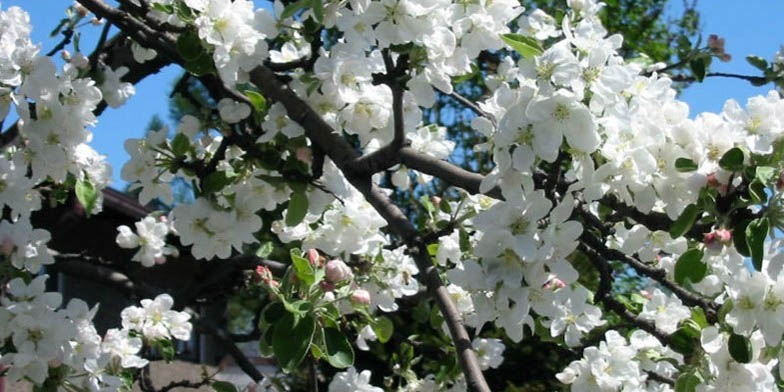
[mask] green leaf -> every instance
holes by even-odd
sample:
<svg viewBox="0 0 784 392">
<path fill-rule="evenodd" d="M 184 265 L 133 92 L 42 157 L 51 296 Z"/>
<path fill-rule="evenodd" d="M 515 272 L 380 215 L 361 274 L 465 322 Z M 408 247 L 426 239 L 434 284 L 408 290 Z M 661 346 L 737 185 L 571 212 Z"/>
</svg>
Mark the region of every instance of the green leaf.
<svg viewBox="0 0 784 392">
<path fill-rule="evenodd" d="M 695 222 L 701 212 L 695 204 L 690 204 L 685 208 L 681 214 L 672 225 L 669 232 L 673 239 L 680 237 L 689 231 Z"/>
<path fill-rule="evenodd" d="M 706 73 L 706 62 L 702 59 L 697 59 L 690 61 L 689 65 L 695 78 L 698 82 L 702 82 L 704 80 Z"/>
<path fill-rule="evenodd" d="M 174 9 L 172 5 L 166 5 L 159 3 L 152 3 L 151 5 L 153 9 L 165 13 L 170 14 L 174 13 Z"/>
<path fill-rule="evenodd" d="M 258 248 L 256 252 L 256 256 L 260 258 L 265 258 L 269 256 L 274 250 L 274 244 L 270 241 L 266 241 Z"/>
<path fill-rule="evenodd" d="M 190 141 L 187 135 L 182 133 L 178 133 L 172 141 L 171 145 L 172 151 L 176 157 L 180 157 L 186 154 L 190 147 Z"/>
<path fill-rule="evenodd" d="M 675 265 L 674 274 L 676 283 L 683 285 L 687 279 L 694 283 L 701 281 L 705 276 L 707 272 L 707 264 L 702 261 L 703 255 L 703 251 L 696 248 L 692 248 L 683 253 L 678 259 Z"/>
<path fill-rule="evenodd" d="M 747 62 L 762 71 L 766 71 L 768 69 L 768 65 L 767 61 L 763 58 L 758 56 L 750 55 L 746 57 Z"/>
<path fill-rule="evenodd" d="M 177 53 L 186 61 L 191 61 L 199 59 L 202 55 L 204 51 L 201 40 L 196 32 L 191 30 L 188 30 L 180 34 L 176 42 Z"/>
<path fill-rule="evenodd" d="M 253 107 L 258 113 L 263 113 L 266 109 L 266 100 L 264 96 L 259 93 L 255 91 L 249 90 L 245 90 L 244 93 L 247 96 Z"/>
<path fill-rule="evenodd" d="M 308 210 L 308 199 L 304 192 L 296 192 L 291 195 L 288 206 L 285 222 L 287 226 L 296 226 L 303 220 Z"/>
<path fill-rule="evenodd" d="M 350 343 L 344 334 L 336 328 L 324 328 L 324 335 L 326 347 L 327 360 L 332 367 L 339 368 L 346 368 L 352 366 L 354 362 L 354 353 Z"/>
<path fill-rule="evenodd" d="M 378 339 L 379 343 L 386 343 L 391 337 L 394 331 L 394 326 L 392 322 L 389 318 L 384 316 L 380 316 L 373 322 L 371 326 Z"/>
<path fill-rule="evenodd" d="M 701 382 L 699 377 L 692 373 L 683 373 L 676 379 L 675 386 L 675 392 L 695 392 L 696 388 Z"/>
<path fill-rule="evenodd" d="M 726 152 L 719 160 L 719 166 L 723 169 L 730 171 L 739 171 L 743 170 L 744 154 L 742 150 L 738 147 L 734 147 Z"/>
<path fill-rule="evenodd" d="M 170 339 L 161 339 L 156 342 L 156 345 L 160 352 L 163 358 L 167 363 L 173 361 L 175 356 L 175 349 L 173 343 Z"/>
<path fill-rule="evenodd" d="M 452 213 L 452 209 L 449 203 L 446 198 L 442 198 L 439 203 L 439 209 L 443 212 L 447 214 L 451 214 Z"/>
<path fill-rule="evenodd" d="M 313 11 L 314 15 L 316 19 L 319 23 L 323 23 L 324 17 L 324 10 L 322 0 L 311 0 L 311 7 Z"/>
<path fill-rule="evenodd" d="M 211 385 L 214 391 L 219 392 L 237 392 L 236 388 L 232 383 L 224 381 L 214 381 Z M 154 3 L 152 4 L 156 5 L 159 3 Z"/>
<path fill-rule="evenodd" d="M 767 166 L 757 166 L 755 172 L 755 178 L 762 183 L 766 185 L 770 183 L 775 179 L 776 179 L 779 173 L 776 168 Z"/>
<path fill-rule="evenodd" d="M 294 265 L 297 278 L 308 286 L 312 285 L 315 281 L 315 276 L 314 269 L 308 260 L 302 257 L 298 253 L 301 251 L 298 249 L 292 249 L 290 253 L 293 265 Z"/>
<path fill-rule="evenodd" d="M 201 54 L 198 58 L 191 60 L 186 60 L 184 66 L 187 71 L 197 77 L 212 73 L 213 73 L 214 69 L 214 65 L 213 61 L 212 56 L 205 52 Z"/>
<path fill-rule="evenodd" d="M 201 189 L 203 194 L 209 194 L 218 192 L 228 185 L 233 182 L 234 177 L 233 175 L 229 175 L 224 171 L 215 171 L 207 176 L 202 182 Z"/>
<path fill-rule="evenodd" d="M 279 21 L 283 21 L 288 18 L 292 16 L 299 10 L 306 7 L 310 4 L 311 0 L 300 0 L 295 3 L 289 5 L 285 7 L 280 16 Z"/>
<path fill-rule="evenodd" d="M 692 160 L 687 158 L 677 158 L 675 162 L 675 167 L 677 171 L 682 172 L 689 172 L 694 171 L 698 169 L 698 165 Z"/>
<path fill-rule="evenodd" d="M 748 190 L 752 200 L 754 204 L 764 204 L 767 200 L 766 189 L 762 182 L 755 179 L 749 186 Z"/>
<path fill-rule="evenodd" d="M 299 318 L 295 317 L 292 313 L 287 313 L 276 323 L 272 343 L 273 351 L 278 361 L 278 365 L 288 374 L 297 368 L 305 357 L 309 349 L 315 330 L 315 320 L 311 314 L 307 314 L 303 317 Z"/>
<path fill-rule="evenodd" d="M 761 271 L 764 254 L 764 242 L 768 234 L 769 228 L 769 222 L 767 218 L 757 218 L 749 223 L 745 230 L 746 239 L 751 256 L 753 266 L 757 271 Z"/>
<path fill-rule="evenodd" d="M 77 180 L 75 187 L 75 192 L 78 200 L 82 205 L 85 208 L 86 214 L 89 217 L 96 205 L 98 196 L 98 192 L 92 184 L 86 178 L 83 180 Z"/>
<path fill-rule="evenodd" d="M 698 345 L 697 337 L 694 336 L 693 328 L 687 327 L 680 327 L 676 332 L 671 335 L 671 340 L 670 347 L 677 352 L 684 355 L 688 355 L 693 353 Z"/>
<path fill-rule="evenodd" d="M 733 229 L 732 234 L 733 243 L 737 251 L 742 255 L 746 257 L 750 257 L 751 253 L 749 247 L 746 236 L 746 229 L 750 221 L 742 221 L 737 223 Z"/>
<path fill-rule="evenodd" d="M 698 306 L 694 306 L 696 307 L 691 308 L 691 319 L 702 329 L 708 326 L 709 324 L 705 315 L 703 309 Z"/>
<path fill-rule="evenodd" d="M 429 255 L 434 257 L 437 253 L 439 248 L 439 244 L 437 243 L 432 243 L 427 246 L 427 250 Z"/>
<path fill-rule="evenodd" d="M 752 357 L 752 348 L 750 340 L 745 336 L 733 333 L 730 337 L 728 341 L 728 346 L 729 352 L 732 358 L 736 361 L 740 363 L 747 363 L 751 361 Z"/>
<path fill-rule="evenodd" d="M 500 36 L 502 40 L 525 58 L 531 58 L 543 54 L 543 49 L 539 41 L 531 37 L 530 37 L 519 34 L 508 33 L 510 34 L 501 34 Z"/>
</svg>

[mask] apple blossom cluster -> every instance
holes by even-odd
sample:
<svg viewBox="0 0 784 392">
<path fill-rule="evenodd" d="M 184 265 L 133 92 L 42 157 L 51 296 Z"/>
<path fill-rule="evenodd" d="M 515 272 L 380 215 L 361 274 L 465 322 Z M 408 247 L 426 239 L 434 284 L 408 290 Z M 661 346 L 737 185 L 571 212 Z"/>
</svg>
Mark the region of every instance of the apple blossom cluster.
<svg viewBox="0 0 784 392">
<path fill-rule="evenodd" d="M 144 339 L 155 340 L 175 338 L 183 340 L 189 339 L 192 327 L 187 313 L 171 311 L 172 298 L 165 293 L 154 300 L 142 299 L 142 308 L 130 307 L 122 311 L 123 330 L 109 329 L 103 338 L 97 332 L 92 322 L 98 307 L 89 308 L 83 300 L 71 299 L 65 308 L 60 308 L 62 297 L 59 293 L 45 291 L 46 275 L 40 275 L 28 283 L 19 277 L 8 282 L 5 294 L 0 300 L 0 348 L 4 353 L 0 360 L 0 364 L 8 366 L 7 379 L 12 383 L 24 378 L 40 385 L 56 371 L 56 383 L 64 388 L 74 388 L 91 391 L 118 390 L 126 383 L 121 376 L 122 368 L 145 367 L 148 361 L 139 356 Z"/>
<path fill-rule="evenodd" d="M 124 225 L 117 227 L 118 233 L 116 240 L 117 244 L 122 248 L 140 248 L 131 260 L 140 262 L 143 266 L 148 267 L 165 262 L 165 256 L 169 255 L 178 256 L 178 250 L 171 246 L 167 246 L 165 242 L 166 235 L 172 230 L 166 218 L 161 216 L 160 221 L 150 215 L 135 223 L 136 233 L 133 232 L 128 226 Z"/>
<path fill-rule="evenodd" d="M 618 52 L 623 38 L 608 34 L 597 16 L 603 4 L 590 0 L 570 0 L 560 21 L 538 9 L 525 16 L 517 1 L 384 0 L 314 1 L 323 7 L 275 2 L 274 15 L 246 0 L 151 0 L 145 17 L 183 29 L 178 44 L 191 72 L 207 63 L 229 87 L 247 88 L 251 71 L 269 59 L 280 64 L 318 55 L 312 66 L 287 70 L 290 89 L 366 155 L 394 140 L 393 87 L 373 80 L 375 75 L 391 72 L 389 62 L 408 65 L 402 101 L 403 130 L 412 150 L 439 160 L 449 159 L 455 147 L 444 128 L 423 121 L 423 110 L 435 105 L 436 93 L 453 94 L 453 78 L 472 73 L 472 63 L 484 50 L 499 54 L 498 73 L 485 77 L 490 93 L 478 106 L 484 114 L 470 123 L 486 140 L 475 149 L 489 153 L 495 166 L 478 187 L 483 194 L 499 187 L 504 200 L 462 195 L 462 201 L 438 202 L 456 213 L 428 209 L 431 223 L 459 221 L 460 226 L 441 238 L 431 257 L 445 271 L 446 289 L 462 320 L 479 335 L 487 324 L 500 328 L 516 343 L 531 333 L 543 333 L 573 349 L 607 320 L 571 261 L 586 229 L 577 217 L 582 209 L 599 216 L 598 200 L 608 195 L 644 214 L 657 213 L 677 222 L 706 198 L 724 196 L 741 186 L 743 165 L 772 154 L 784 131 L 784 102 L 776 91 L 749 99 L 744 107 L 730 99 L 720 113 L 691 114 L 658 66 L 625 61 Z M 258 242 L 262 211 L 280 211 L 281 219 L 268 223 L 281 242 L 308 250 L 307 259 L 293 251 L 289 279 L 278 280 L 262 267 L 256 276 L 284 305 L 262 313 L 262 321 L 282 331 L 318 329 L 322 336 L 338 327 L 322 320 L 357 313 L 365 317 L 353 345 L 367 351 L 369 341 L 387 341 L 379 313 L 399 310 L 398 299 L 420 293 L 417 263 L 385 232 L 387 223 L 328 157 L 316 182 L 265 166 L 250 151 L 256 146 L 292 165 L 313 163 L 314 147 L 281 102 L 248 104 L 224 97 L 216 102 L 216 113 L 182 117 L 171 139 L 165 127 L 124 143 L 131 158 L 121 171 L 143 205 L 157 199 L 174 206 L 166 219 L 148 216 L 131 227 L 118 226 L 117 245 L 138 250 L 132 259 L 149 267 L 178 252 L 164 240 L 174 234 L 196 259 L 227 259 Z M 651 286 L 630 305 L 632 316 L 666 336 L 679 336 L 699 346 L 692 358 L 638 328 L 625 337 L 611 329 L 598 346 L 590 346 L 556 378 L 576 391 L 670 391 L 664 377 L 692 383 L 700 391 L 736 390 L 752 384 L 759 392 L 776 390 L 773 371 L 780 358 L 784 308 L 782 239 L 754 247 L 754 271 L 736 247 L 727 216 L 719 216 L 702 243 L 639 224 L 616 223 L 599 243 L 663 270 L 666 277 L 724 310 L 716 326 L 703 324 L 677 293 Z M 55 260 L 46 247 L 50 234 L 30 225 L 30 212 L 41 209 L 40 185 L 71 183 L 89 215 L 101 211 L 101 189 L 108 184 L 112 169 L 88 145 L 99 101 L 118 108 L 135 93 L 132 85 L 120 79 L 130 71 L 125 67 L 90 70 L 90 61 L 76 52 L 60 70 L 29 41 L 29 16 L 17 7 L 0 12 L 0 114 L 4 118 L 15 106 L 21 143 L 0 154 L 0 208 L 9 210 L 0 222 L 0 261 L 33 275 Z M 173 299 L 165 294 L 122 311 L 122 329 L 112 329 L 101 339 L 90 321 L 96 311 L 77 299 L 58 311 L 60 296 L 44 292 L 44 275 L 30 281 L 10 280 L 0 310 L 0 342 L 11 351 L 1 356 L 11 381 L 25 377 L 40 385 L 58 365 L 69 369 L 62 382 L 91 390 L 119 388 L 118 369 L 147 366 L 140 353 L 145 344 L 190 337 L 189 314 L 171 310 Z M 370 374 L 330 356 L 329 363 L 345 369 L 329 383 L 329 391 L 382 391 L 370 383 Z M 412 190 L 412 176 L 421 185 L 433 177 L 400 165 L 371 179 L 384 192 Z M 762 205 L 755 213 L 781 228 L 781 193 L 764 187 L 747 205 Z M 505 347 L 498 339 L 476 338 L 472 344 L 482 369 L 499 367 Z M 305 39 L 310 21 L 340 34 L 334 43 L 314 53 Z M 174 204 L 171 183 L 177 177 L 194 186 L 194 202 Z M 541 165 L 564 171 L 567 185 L 544 191 Z M 437 390 L 445 388 L 431 373 L 422 379 L 410 379 L 401 390 Z M 678 265 L 698 253 L 704 275 L 682 279 Z M 156 52 L 133 42 L 133 56 L 139 63 L 156 57 Z M 725 159 L 739 150 L 741 169 L 731 169 Z M 781 51 L 773 61 L 772 72 L 783 73 Z M 262 133 L 244 128 L 251 119 L 260 124 Z M 269 38 L 288 40 L 271 51 Z M 464 381 L 454 380 L 451 390 L 465 389 Z M 240 145 L 236 139 L 248 136 L 253 142 Z M 311 351 L 309 338 L 299 361 Z M 100 72 L 100 86 L 88 76 Z M 765 224 L 761 238 L 774 231 Z"/>
</svg>

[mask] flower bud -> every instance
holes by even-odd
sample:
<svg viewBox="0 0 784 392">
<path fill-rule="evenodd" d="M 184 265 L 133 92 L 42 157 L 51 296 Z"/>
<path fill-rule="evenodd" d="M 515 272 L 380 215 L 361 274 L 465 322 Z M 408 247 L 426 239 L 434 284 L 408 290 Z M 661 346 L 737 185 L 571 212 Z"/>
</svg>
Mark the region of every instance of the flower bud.
<svg viewBox="0 0 784 392">
<path fill-rule="evenodd" d="M 256 278 L 265 285 L 272 287 L 278 287 L 279 283 L 275 280 L 269 268 L 265 266 L 258 266 L 256 269 Z"/>
<path fill-rule="evenodd" d="M 81 4 L 79 3 L 74 3 L 73 8 L 74 12 L 81 17 L 85 17 L 89 14 L 89 10 Z"/>
<path fill-rule="evenodd" d="M 342 261 L 343 260 L 335 259 L 327 262 L 326 269 L 326 277 L 327 281 L 331 282 L 336 284 L 353 278 L 353 274 L 351 268 Z"/>
<path fill-rule="evenodd" d="M 63 60 L 67 62 L 70 62 L 71 58 L 71 53 L 67 50 L 62 50 L 60 53 Z"/>
<path fill-rule="evenodd" d="M 4 237 L 0 243 L 0 255 L 8 256 L 12 254 L 13 253 L 16 246 L 12 239 L 8 237 Z"/>
<path fill-rule="evenodd" d="M 362 289 L 356 289 L 351 295 L 350 300 L 353 304 L 358 305 L 369 305 L 371 301 L 370 297 L 370 293 L 366 290 Z"/>
<path fill-rule="evenodd" d="M 306 147 L 301 147 L 296 149 L 295 154 L 297 159 L 302 162 L 308 164 L 312 163 L 312 151 L 310 148 Z"/>
<path fill-rule="evenodd" d="M 307 252 L 307 258 L 310 264 L 310 265 L 315 267 L 319 266 L 319 255 L 317 250 L 315 249 L 309 249 Z"/>
</svg>

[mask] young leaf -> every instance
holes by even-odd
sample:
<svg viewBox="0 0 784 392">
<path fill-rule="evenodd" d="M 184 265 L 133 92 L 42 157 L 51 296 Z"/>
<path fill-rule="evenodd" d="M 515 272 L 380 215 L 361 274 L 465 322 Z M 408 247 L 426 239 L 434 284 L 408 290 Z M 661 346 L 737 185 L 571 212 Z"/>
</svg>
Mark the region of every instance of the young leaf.
<svg viewBox="0 0 784 392">
<path fill-rule="evenodd" d="M 392 335 L 394 330 L 394 326 L 392 322 L 389 318 L 384 316 L 381 316 L 376 318 L 375 322 L 371 326 L 378 339 L 379 343 L 386 343 L 390 339 Z"/>
<path fill-rule="evenodd" d="M 688 250 L 679 257 L 675 265 L 674 274 L 676 283 L 683 285 L 687 279 L 694 283 L 701 281 L 705 276 L 707 272 L 707 265 L 702 261 L 703 255 L 703 251 L 696 248 L 693 248 Z"/>
<path fill-rule="evenodd" d="M 311 314 L 307 314 L 300 318 L 296 318 L 292 313 L 288 312 L 276 323 L 272 341 L 273 350 L 278 361 L 278 365 L 288 374 L 297 368 L 304 358 L 308 351 L 315 331 L 315 320 Z"/>
<path fill-rule="evenodd" d="M 768 64 L 766 60 L 765 59 L 758 56 L 757 56 L 750 55 L 746 57 L 747 62 L 748 62 L 753 66 L 757 68 L 762 71 L 766 71 L 768 68 Z"/>
<path fill-rule="evenodd" d="M 75 191 L 77 198 L 84 208 L 85 208 L 86 214 L 89 217 L 94 208 L 95 208 L 98 196 L 98 192 L 93 185 L 86 179 L 82 180 L 78 180 L 75 186 Z"/>
<path fill-rule="evenodd" d="M 682 172 L 689 172 L 694 171 L 698 169 L 698 165 L 692 160 L 687 158 L 677 158 L 675 162 L 675 167 L 677 171 Z"/>
<path fill-rule="evenodd" d="M 202 193 L 207 194 L 215 193 L 220 191 L 232 182 L 234 177 L 229 175 L 224 171 L 215 171 L 207 176 L 202 182 Z"/>
<path fill-rule="evenodd" d="M 704 80 L 706 73 L 706 64 L 702 58 L 693 60 L 689 63 L 693 74 L 694 74 L 695 78 L 698 82 L 702 82 Z"/>
<path fill-rule="evenodd" d="M 314 15 L 316 19 L 319 23 L 323 23 L 324 19 L 324 9 L 323 5 L 322 0 L 311 0 L 311 7 L 313 11 Z"/>
<path fill-rule="evenodd" d="M 696 388 L 701 382 L 699 377 L 692 373 L 682 373 L 677 379 L 675 383 L 675 392 L 695 392 Z"/>
<path fill-rule="evenodd" d="M 217 392 L 237 392 L 237 391 L 236 387 L 232 383 L 224 381 L 214 381 L 211 385 L 212 389 Z M 156 4 L 158 3 L 153 3 Z"/>
<path fill-rule="evenodd" d="M 312 0 L 300 0 L 295 3 L 287 5 L 282 12 L 280 16 L 279 20 L 282 21 L 292 16 L 299 10 L 309 5 Z"/>
<path fill-rule="evenodd" d="M 338 368 L 346 368 L 352 366 L 354 362 L 354 353 L 351 345 L 345 335 L 337 329 L 333 328 L 324 328 L 324 335 L 326 347 L 327 360 L 331 366 Z"/>
<path fill-rule="evenodd" d="M 297 278 L 308 286 L 314 283 L 315 279 L 314 269 L 308 260 L 298 255 L 300 249 L 292 249 L 290 253 L 293 265 L 294 265 Z"/>
<path fill-rule="evenodd" d="M 751 255 L 753 267 L 758 271 L 761 271 L 764 254 L 764 242 L 768 234 L 769 228 L 769 223 L 767 218 L 757 218 L 749 223 L 745 230 L 746 240 Z"/>
<path fill-rule="evenodd" d="M 289 201 L 287 213 L 285 219 L 286 226 L 296 226 L 303 220 L 308 210 L 308 199 L 304 192 L 296 192 L 291 195 L 291 197 Z"/>
<path fill-rule="evenodd" d="M 747 363 L 751 361 L 752 357 L 752 348 L 751 343 L 748 338 L 742 335 L 737 334 L 733 333 L 730 337 L 728 341 L 728 346 L 729 352 L 732 358 L 736 361 L 740 363 Z"/>
<path fill-rule="evenodd" d="M 730 171 L 740 171 L 743 169 L 744 155 L 743 151 L 739 147 L 734 147 L 726 152 L 719 160 L 719 166 L 723 169 Z"/>
<path fill-rule="evenodd" d="M 686 355 L 692 354 L 698 345 L 699 332 L 696 337 L 692 328 L 686 327 L 680 327 L 676 332 L 671 335 L 671 340 L 670 347 L 675 351 L 681 354 Z"/>
<path fill-rule="evenodd" d="M 510 34 L 501 34 L 500 36 L 502 40 L 525 58 L 531 58 L 543 54 L 543 49 L 538 41 L 534 38 L 518 34 L 508 33 Z"/>
<path fill-rule="evenodd" d="M 740 254 L 746 257 L 750 257 L 751 253 L 749 247 L 746 236 L 746 229 L 750 221 L 741 221 L 737 223 L 732 232 L 732 237 L 735 248 Z"/>
<path fill-rule="evenodd" d="M 273 252 L 274 248 L 274 244 L 270 241 L 266 241 L 258 248 L 256 252 L 256 256 L 260 258 L 265 258 L 267 257 Z"/>
<path fill-rule="evenodd" d="M 690 204 L 685 208 L 681 214 L 672 225 L 669 232 L 673 239 L 677 238 L 683 235 L 689 231 L 698 217 L 701 212 L 695 204 Z"/>
<path fill-rule="evenodd" d="M 247 96 L 253 107 L 258 113 L 263 113 L 266 108 L 266 100 L 263 95 L 257 92 L 250 90 L 245 90 L 244 93 Z"/>
<path fill-rule="evenodd" d="M 178 133 L 172 141 L 171 143 L 172 151 L 176 157 L 180 157 L 186 154 L 190 146 L 190 141 L 186 134 Z"/>
<path fill-rule="evenodd" d="M 197 60 L 201 56 L 204 49 L 202 45 L 201 40 L 196 32 L 191 30 L 188 30 L 180 34 L 176 42 L 176 46 L 177 52 L 184 60 L 189 61 Z"/>
<path fill-rule="evenodd" d="M 758 166 L 755 170 L 755 178 L 764 184 L 768 184 L 777 177 L 777 171 L 774 167 L 764 166 Z"/>
</svg>

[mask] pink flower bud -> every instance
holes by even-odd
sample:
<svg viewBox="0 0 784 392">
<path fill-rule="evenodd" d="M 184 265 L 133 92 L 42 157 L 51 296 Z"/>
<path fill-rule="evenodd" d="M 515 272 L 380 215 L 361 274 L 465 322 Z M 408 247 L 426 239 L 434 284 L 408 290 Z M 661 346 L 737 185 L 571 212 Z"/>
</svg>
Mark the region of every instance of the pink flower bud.
<svg viewBox="0 0 784 392">
<path fill-rule="evenodd" d="M 295 153 L 298 160 L 304 163 L 309 164 L 312 162 L 312 151 L 310 148 L 306 147 L 301 147 L 296 149 Z"/>
<path fill-rule="evenodd" d="M 352 279 L 353 275 L 351 268 L 342 261 L 343 260 L 335 259 L 327 262 L 326 269 L 326 280 L 332 283 L 337 283 Z"/>
<path fill-rule="evenodd" d="M 62 50 L 60 54 L 61 54 L 61 58 L 65 61 L 68 62 L 70 61 L 72 57 L 70 52 L 67 50 Z"/>
<path fill-rule="evenodd" d="M 566 285 L 563 281 L 557 278 L 554 278 L 550 280 L 545 284 L 544 288 L 549 289 L 560 289 L 565 287 Z"/>
<path fill-rule="evenodd" d="M 350 299 L 353 304 L 358 305 L 369 305 L 371 301 L 370 297 L 370 293 L 366 290 L 362 289 L 356 289 L 351 295 Z"/>
<path fill-rule="evenodd" d="M 0 255 L 8 256 L 12 254 L 16 246 L 14 242 L 13 242 L 11 238 L 7 237 L 4 237 L 0 243 Z"/>
<path fill-rule="evenodd" d="M 307 258 L 312 266 L 319 266 L 319 258 L 320 258 L 317 250 L 315 249 L 309 249 L 307 252 Z"/>
<path fill-rule="evenodd" d="M 729 243 L 732 239 L 732 235 L 730 231 L 726 229 L 722 228 L 715 230 L 716 238 L 716 239 L 724 243 Z"/>
<path fill-rule="evenodd" d="M 257 280 L 266 285 L 270 287 L 278 287 L 279 283 L 275 280 L 269 268 L 265 266 L 258 266 L 256 269 L 256 276 Z"/>
<path fill-rule="evenodd" d="M 333 283 L 326 281 L 321 281 L 320 284 L 321 287 L 324 292 L 330 292 L 334 291 L 336 287 L 335 286 Z"/>
</svg>

